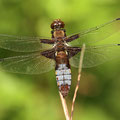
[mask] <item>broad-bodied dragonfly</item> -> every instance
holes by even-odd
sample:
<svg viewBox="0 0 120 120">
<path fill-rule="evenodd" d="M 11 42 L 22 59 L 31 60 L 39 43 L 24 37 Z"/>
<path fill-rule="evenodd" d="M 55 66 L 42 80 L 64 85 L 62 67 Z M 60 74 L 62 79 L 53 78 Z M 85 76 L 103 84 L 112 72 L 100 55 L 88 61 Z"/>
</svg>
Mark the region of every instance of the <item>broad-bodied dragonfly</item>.
<svg viewBox="0 0 120 120">
<path fill-rule="evenodd" d="M 55 67 L 55 71 L 57 83 L 60 92 L 62 93 L 63 97 L 67 96 L 68 93 L 70 89 L 71 83 L 71 72 L 70 65 L 77 67 L 79 66 L 79 59 L 81 51 L 81 47 L 84 42 L 86 46 L 83 63 L 83 68 L 87 68 L 91 67 L 96 66 L 106 61 L 119 56 L 120 55 L 119 50 L 120 52 L 120 42 L 110 44 L 102 45 L 95 45 L 91 44 L 105 39 L 109 37 L 120 30 L 120 18 L 118 18 L 111 21 L 101 25 L 78 33 L 70 36 L 66 36 L 66 32 L 64 28 L 65 25 L 64 22 L 59 19 L 54 20 L 51 25 L 52 32 L 51 30 L 52 37 L 50 39 L 39 37 L 20 37 L 9 35 L 0 34 L 0 48 L 23 53 L 23 55 L 17 56 L 13 56 L 4 58 L 0 58 L 0 69 L 3 70 L 15 73 L 32 74 L 38 74 L 50 71 L 51 70 Z"/>
</svg>

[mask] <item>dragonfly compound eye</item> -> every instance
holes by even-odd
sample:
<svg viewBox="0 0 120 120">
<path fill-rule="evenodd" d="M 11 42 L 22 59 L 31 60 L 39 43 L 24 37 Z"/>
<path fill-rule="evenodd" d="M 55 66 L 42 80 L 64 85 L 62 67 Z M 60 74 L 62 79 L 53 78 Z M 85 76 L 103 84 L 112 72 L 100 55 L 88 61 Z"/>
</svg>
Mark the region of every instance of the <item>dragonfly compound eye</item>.
<svg viewBox="0 0 120 120">
<path fill-rule="evenodd" d="M 56 19 L 56 21 L 55 19 L 51 25 L 51 28 L 54 29 L 60 28 L 64 28 L 65 25 L 64 22 L 59 19 Z"/>
</svg>

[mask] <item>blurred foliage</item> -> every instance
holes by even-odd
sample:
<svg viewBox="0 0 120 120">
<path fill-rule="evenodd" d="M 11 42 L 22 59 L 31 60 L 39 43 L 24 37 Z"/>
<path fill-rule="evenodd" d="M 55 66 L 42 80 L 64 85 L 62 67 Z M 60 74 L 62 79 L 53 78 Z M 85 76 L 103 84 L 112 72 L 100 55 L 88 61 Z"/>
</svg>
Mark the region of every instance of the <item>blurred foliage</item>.
<svg viewBox="0 0 120 120">
<path fill-rule="evenodd" d="M 50 37 L 50 24 L 54 19 L 59 18 L 65 22 L 66 26 L 67 35 L 73 33 L 78 32 L 82 29 L 92 27 L 106 22 L 115 18 L 120 17 L 120 0 L 33 0 L 0 0 L 0 33 L 16 35 L 21 36 L 43 36 Z M 0 120 L 57 120 L 65 119 L 61 104 L 58 93 L 58 89 L 56 83 L 54 72 L 54 70 L 47 73 L 39 75 L 23 75 L 0 72 Z M 75 120 L 120 120 L 120 113 L 119 115 L 120 108 L 120 70 L 120 60 L 115 60 L 106 63 L 97 67 L 92 68 L 83 70 L 82 77 L 75 106 L 74 117 Z M 77 75 L 77 69 L 72 68 L 72 84 L 70 92 L 67 98 L 69 109 L 71 104 L 73 94 L 76 83 Z M 3 56 L 7 54 L 11 54 L 10 51 L 4 52 L 4 50 L 0 50 L 0 55 Z"/>
</svg>

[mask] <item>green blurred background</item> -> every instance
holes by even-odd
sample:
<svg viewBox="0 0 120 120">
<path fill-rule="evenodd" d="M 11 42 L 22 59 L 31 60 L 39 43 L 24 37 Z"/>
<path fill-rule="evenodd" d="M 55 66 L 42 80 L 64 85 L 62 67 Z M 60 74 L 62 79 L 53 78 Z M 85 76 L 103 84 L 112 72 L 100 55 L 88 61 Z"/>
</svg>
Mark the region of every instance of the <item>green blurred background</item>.
<svg viewBox="0 0 120 120">
<path fill-rule="evenodd" d="M 66 26 L 67 35 L 78 32 L 83 28 L 93 27 L 100 24 L 104 23 L 120 16 L 120 0 L 0 0 L 0 33 L 16 35 L 21 36 L 42 36 L 49 37 L 51 36 L 50 31 L 51 31 L 50 26 L 51 23 L 54 19 L 59 18 L 65 22 Z M 4 72 L 0 72 L 0 120 L 61 120 L 65 119 L 61 103 L 59 96 L 55 78 L 54 70 L 47 73 L 38 75 L 29 75 L 13 74 Z M 118 59 L 103 64 L 97 67 L 87 69 L 83 69 L 80 87 L 76 101 L 74 115 L 73 120 L 120 120 L 120 60 Z M 72 67 L 72 84 L 70 92 L 67 98 L 68 105 L 69 111 L 70 109 L 73 95 L 76 83 L 78 70 Z M 0 54 L 5 52 L 3 49 L 0 49 Z"/>
</svg>

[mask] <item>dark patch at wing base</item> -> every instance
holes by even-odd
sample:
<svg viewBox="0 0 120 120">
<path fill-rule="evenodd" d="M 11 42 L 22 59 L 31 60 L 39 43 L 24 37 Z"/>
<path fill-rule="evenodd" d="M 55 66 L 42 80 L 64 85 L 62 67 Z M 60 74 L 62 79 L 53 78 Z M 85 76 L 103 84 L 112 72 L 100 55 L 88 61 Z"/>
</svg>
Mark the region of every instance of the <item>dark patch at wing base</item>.
<svg viewBox="0 0 120 120">
<path fill-rule="evenodd" d="M 68 57 L 70 58 L 74 56 L 79 52 L 81 51 L 81 48 L 77 47 L 67 47 Z"/>
<path fill-rule="evenodd" d="M 41 52 L 41 55 L 51 59 L 54 59 L 55 57 L 55 49 L 52 49 L 48 50 Z"/>
</svg>

